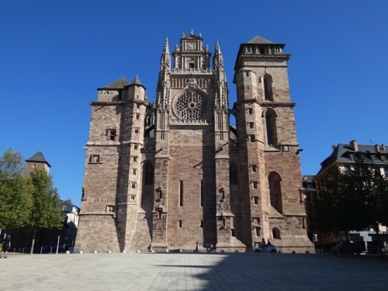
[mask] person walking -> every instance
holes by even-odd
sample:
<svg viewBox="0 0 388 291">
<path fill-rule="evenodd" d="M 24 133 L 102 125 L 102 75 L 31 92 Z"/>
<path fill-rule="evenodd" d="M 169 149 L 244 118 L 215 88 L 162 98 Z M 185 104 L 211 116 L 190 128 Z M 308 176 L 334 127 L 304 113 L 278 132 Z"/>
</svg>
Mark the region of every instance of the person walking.
<svg viewBox="0 0 388 291">
<path fill-rule="evenodd" d="M 11 245 L 11 236 L 9 235 L 5 235 L 5 237 L 3 241 L 3 246 L 1 254 L 1 257 L 0 258 L 2 258 L 4 254 L 4 259 L 5 258 L 7 258 L 8 250 L 10 249 Z"/>
<path fill-rule="evenodd" d="M 200 243 L 196 242 L 195 252 L 198 253 L 199 251 L 199 244 Z"/>
</svg>

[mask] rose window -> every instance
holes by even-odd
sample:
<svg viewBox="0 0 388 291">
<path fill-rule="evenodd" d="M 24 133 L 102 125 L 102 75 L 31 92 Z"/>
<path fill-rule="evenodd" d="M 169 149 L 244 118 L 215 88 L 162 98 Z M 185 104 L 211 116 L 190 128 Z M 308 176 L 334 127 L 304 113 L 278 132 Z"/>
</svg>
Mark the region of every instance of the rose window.
<svg viewBox="0 0 388 291">
<path fill-rule="evenodd" d="M 196 92 L 185 92 L 184 94 L 178 97 L 176 104 L 176 110 L 179 117 L 186 120 L 189 119 L 203 119 L 205 118 L 208 106 L 206 98 L 200 94 Z"/>
</svg>

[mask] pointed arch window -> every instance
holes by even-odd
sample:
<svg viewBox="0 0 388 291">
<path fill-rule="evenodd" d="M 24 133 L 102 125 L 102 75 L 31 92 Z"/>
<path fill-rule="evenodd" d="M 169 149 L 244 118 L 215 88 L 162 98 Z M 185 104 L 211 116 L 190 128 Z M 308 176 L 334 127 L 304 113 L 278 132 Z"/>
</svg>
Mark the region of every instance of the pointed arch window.
<svg viewBox="0 0 388 291">
<path fill-rule="evenodd" d="M 154 169 L 154 167 L 149 163 L 145 163 L 143 170 L 144 172 L 144 184 L 147 185 L 153 185 Z"/>
<path fill-rule="evenodd" d="M 273 96 L 272 83 L 272 79 L 271 75 L 267 74 L 265 74 L 262 78 L 263 84 L 264 100 L 271 101 L 273 101 Z"/>
<path fill-rule="evenodd" d="M 230 183 L 233 184 L 237 184 L 238 180 L 237 172 L 237 168 L 236 164 L 232 163 L 231 165 L 230 163 Z"/>
<path fill-rule="evenodd" d="M 268 109 L 265 113 L 266 130 L 267 136 L 267 144 L 273 146 L 278 144 L 277 132 L 276 119 L 276 114 L 274 110 L 270 109 Z"/>
<path fill-rule="evenodd" d="M 281 183 L 281 179 L 280 175 L 276 172 L 271 172 L 268 176 L 268 180 L 270 196 L 270 202 L 272 207 L 275 208 L 278 212 L 282 213 L 282 202 Z"/>
</svg>

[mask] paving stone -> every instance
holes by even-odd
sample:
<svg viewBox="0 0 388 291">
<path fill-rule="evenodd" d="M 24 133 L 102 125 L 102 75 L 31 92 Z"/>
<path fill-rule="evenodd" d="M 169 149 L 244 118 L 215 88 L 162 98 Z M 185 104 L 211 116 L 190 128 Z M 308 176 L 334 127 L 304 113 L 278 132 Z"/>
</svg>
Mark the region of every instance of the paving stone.
<svg viewBox="0 0 388 291">
<path fill-rule="evenodd" d="M 386 275 L 388 268 L 388 258 L 365 256 L 344 256 L 332 255 L 272 254 L 236 253 L 211 254 L 203 253 L 196 254 L 180 253 L 176 254 L 156 253 L 99 254 L 41 255 L 24 255 L 11 253 L 7 259 L 0 259 L 0 290 L 144 290 L 328 290 L 386 290 L 388 279 Z"/>
</svg>

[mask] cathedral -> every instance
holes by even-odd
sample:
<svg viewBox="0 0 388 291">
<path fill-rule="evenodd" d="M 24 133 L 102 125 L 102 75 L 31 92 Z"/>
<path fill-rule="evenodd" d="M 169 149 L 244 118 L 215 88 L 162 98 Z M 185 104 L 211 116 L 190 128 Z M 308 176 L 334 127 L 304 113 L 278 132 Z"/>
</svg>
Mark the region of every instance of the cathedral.
<svg viewBox="0 0 388 291">
<path fill-rule="evenodd" d="M 274 43 L 258 36 L 240 45 L 235 64 L 233 82 L 236 86 L 237 100 L 230 107 L 221 45 L 216 41 L 213 56 L 203 41 L 202 35 L 192 32 L 183 35 L 171 54 L 167 38 L 162 50 L 155 102 L 148 101 L 145 87 L 137 76 L 130 82 L 122 78 L 98 90 L 97 101 L 91 102 L 91 119 L 87 145 L 79 229 L 75 248 L 84 252 L 124 252 L 153 250 L 158 251 L 193 251 L 198 242 L 200 251 L 208 244 L 217 245 L 217 251 L 249 251 L 264 241 L 275 245 L 280 252 L 289 253 L 313 252 L 313 245 L 307 237 L 305 208 L 304 208 L 298 143 L 296 133 L 294 110 L 295 103 L 290 100 L 287 65 L 290 54 L 283 54 L 284 44 Z"/>
</svg>

